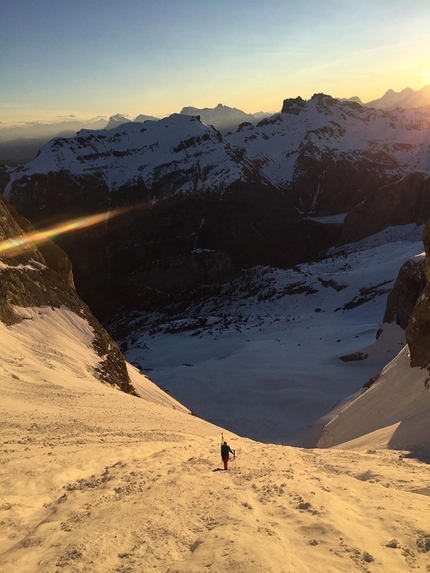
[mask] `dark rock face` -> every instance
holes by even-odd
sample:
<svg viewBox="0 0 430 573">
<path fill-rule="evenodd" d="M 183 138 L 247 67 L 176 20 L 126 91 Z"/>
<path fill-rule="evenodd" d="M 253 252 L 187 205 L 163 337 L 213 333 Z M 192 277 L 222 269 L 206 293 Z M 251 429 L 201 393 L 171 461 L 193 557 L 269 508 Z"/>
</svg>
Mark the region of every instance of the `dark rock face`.
<svg viewBox="0 0 430 573">
<path fill-rule="evenodd" d="M 389 173 L 396 165 L 392 157 L 372 150 L 361 153 L 334 153 L 330 150 L 319 151 L 310 136 L 302 141 L 296 161 L 296 174 L 291 186 L 291 192 L 297 204 L 306 212 L 311 212 L 317 194 L 318 211 L 324 214 L 354 212 L 370 194 L 375 193 L 395 178 Z M 325 131 L 325 137 L 335 137 L 338 127 L 320 129 L 317 135 L 321 137 L 321 131 Z"/>
<path fill-rule="evenodd" d="M 425 269 L 426 285 L 418 299 L 413 311 L 411 319 L 406 330 L 406 338 L 410 349 L 411 359 L 411 366 L 429 367 L 430 363 L 430 267 L 430 219 L 426 225 L 423 235 L 423 239 L 426 255 Z"/>
<path fill-rule="evenodd" d="M 283 101 L 283 104 L 282 108 L 281 113 L 299 114 L 302 109 L 303 109 L 305 105 L 305 101 L 299 96 L 296 98 L 289 98 Z"/>
<path fill-rule="evenodd" d="M 62 219 L 70 219 L 126 206 L 128 210 L 126 215 L 106 220 L 105 224 L 56 237 L 57 244 L 66 251 L 73 265 L 76 289 L 99 319 L 104 319 L 115 313 L 122 304 L 141 307 L 145 299 L 135 289 L 139 283 L 143 288 L 142 277 L 154 276 L 154 263 L 178 257 L 186 257 L 196 249 L 206 249 L 227 253 L 235 268 L 245 268 L 260 264 L 285 266 L 314 258 L 340 238 L 340 230 L 301 219 L 286 192 L 258 179 L 251 173 L 247 181 L 234 183 L 221 195 L 211 191 L 196 193 L 177 193 L 150 204 L 148 196 L 157 193 L 157 185 L 150 192 L 142 182 L 110 193 L 102 181 L 93 176 L 72 178 L 62 171 L 37 176 L 21 183 L 14 191 L 14 204 L 40 228 L 53 221 L 56 213 L 62 212 Z M 165 275 L 164 282 L 170 277 L 172 287 L 183 282 L 182 271 L 178 266 L 177 277 L 173 277 L 173 267 Z M 208 275 L 207 263 L 194 277 L 204 277 Z"/>
<path fill-rule="evenodd" d="M 10 179 L 10 175 L 11 167 L 9 167 L 5 165 L 0 164 L 0 189 L 4 189 L 8 183 Z"/>
<path fill-rule="evenodd" d="M 378 232 L 390 226 L 401 225 L 412 223 L 420 224 L 425 223 L 430 216 L 430 177 L 427 173 L 417 172 L 409 175 L 397 182 L 381 188 L 373 192 L 361 203 L 349 212 L 344 223 L 343 243 L 354 242 Z"/>
<path fill-rule="evenodd" d="M 65 306 L 86 320 L 94 331 L 93 347 L 101 359 L 98 373 L 101 381 L 114 386 L 128 393 L 137 395 L 128 375 L 124 358 L 118 347 L 105 330 L 95 318 L 87 306 L 78 297 L 73 287 L 73 278 L 70 271 L 70 265 L 65 254 L 61 249 L 46 242 L 43 247 L 48 256 L 46 261 L 40 250 L 30 243 L 16 250 L 1 250 L 0 255 L 0 313 L 0 320 L 8 326 L 19 322 L 23 319 L 14 311 L 14 307 L 32 307 L 49 306 L 56 309 Z M 0 198 L 0 238 L 3 246 L 8 239 L 23 236 L 23 230 L 19 225 L 17 219 L 24 221 L 10 207 L 5 200 Z M 31 227 L 27 220 L 24 227 Z"/>
<path fill-rule="evenodd" d="M 426 284 L 425 273 L 425 257 L 415 257 L 404 264 L 401 268 L 393 288 L 389 294 L 387 300 L 387 305 L 383 320 L 384 323 L 391 323 L 395 321 L 402 329 L 406 330 L 414 308 L 416 303 Z"/>
<path fill-rule="evenodd" d="M 229 281 L 238 276 L 229 256 L 225 253 L 204 250 L 194 252 L 188 255 L 175 257 L 155 262 L 148 267 L 137 272 L 123 282 L 128 289 L 132 286 L 136 293 L 142 292 L 147 288 L 163 292 L 175 293 L 203 285 L 222 284 Z"/>
<path fill-rule="evenodd" d="M 71 262 L 65 252 L 52 241 L 43 241 L 38 246 L 38 250 L 42 255 L 45 264 L 59 275 L 62 279 L 66 281 L 71 288 L 75 289 Z M 35 229 L 30 222 L 19 214 L 13 206 L 8 205 L 10 212 L 24 233 L 30 234 L 35 232 Z"/>
</svg>

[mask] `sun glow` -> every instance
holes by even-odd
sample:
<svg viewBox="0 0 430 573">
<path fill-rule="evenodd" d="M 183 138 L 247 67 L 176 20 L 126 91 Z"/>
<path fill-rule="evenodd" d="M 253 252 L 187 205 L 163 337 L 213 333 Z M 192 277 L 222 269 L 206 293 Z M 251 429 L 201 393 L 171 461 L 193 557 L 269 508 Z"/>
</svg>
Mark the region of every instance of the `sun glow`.
<svg viewBox="0 0 430 573">
<path fill-rule="evenodd" d="M 0 242 L 0 257 L 4 256 L 9 257 L 16 256 L 24 251 L 27 246 L 40 244 L 47 241 L 56 236 L 66 233 L 90 227 L 108 221 L 108 220 L 123 214 L 135 207 L 127 207 L 84 217 L 78 218 L 64 222 L 59 223 L 46 229 L 23 234 Z"/>
</svg>

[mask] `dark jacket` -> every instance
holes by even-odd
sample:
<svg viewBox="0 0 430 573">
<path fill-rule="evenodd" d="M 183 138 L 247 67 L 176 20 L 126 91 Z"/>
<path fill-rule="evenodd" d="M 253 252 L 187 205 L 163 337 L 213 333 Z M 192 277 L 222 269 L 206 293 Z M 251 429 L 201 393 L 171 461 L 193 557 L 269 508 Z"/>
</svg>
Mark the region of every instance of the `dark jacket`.
<svg viewBox="0 0 430 573">
<path fill-rule="evenodd" d="M 221 447 L 221 457 L 229 457 L 229 452 L 233 454 L 234 456 L 234 451 L 227 445 L 222 444 Z"/>
</svg>

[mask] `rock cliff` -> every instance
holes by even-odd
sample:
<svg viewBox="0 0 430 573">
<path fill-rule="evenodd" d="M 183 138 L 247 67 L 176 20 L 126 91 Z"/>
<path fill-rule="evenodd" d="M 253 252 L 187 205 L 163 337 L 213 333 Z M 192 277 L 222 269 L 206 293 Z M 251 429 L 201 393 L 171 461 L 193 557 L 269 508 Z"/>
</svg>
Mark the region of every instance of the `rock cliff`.
<svg viewBox="0 0 430 573">
<path fill-rule="evenodd" d="M 425 256 L 418 255 L 402 265 L 393 288 L 389 294 L 387 300 L 387 305 L 383 320 L 384 323 L 389 323 L 396 322 L 402 329 L 406 330 L 416 304 L 426 284 L 425 273 Z"/>
<path fill-rule="evenodd" d="M 18 215 L 4 199 L 0 198 L 0 320 L 7 325 L 17 324 L 23 320 L 21 313 L 15 311 L 16 307 L 23 308 L 49 306 L 55 308 L 66 307 L 88 322 L 94 333 L 93 348 L 100 357 L 97 373 L 100 381 L 116 387 L 125 392 L 137 395 L 128 375 L 125 360 L 117 345 L 95 318 L 87 306 L 81 301 L 73 287 L 73 281 L 70 262 L 62 249 L 47 240 L 38 248 L 31 241 L 27 242 L 25 231 L 31 235 L 32 228 L 29 222 Z"/>
<path fill-rule="evenodd" d="M 411 319 L 406 330 L 406 337 L 410 350 L 412 366 L 429 367 L 430 363 L 430 261 L 430 219 L 426 225 L 423 235 L 423 240 L 425 249 L 426 257 L 425 267 L 426 285 L 417 302 L 413 310 Z"/>
</svg>

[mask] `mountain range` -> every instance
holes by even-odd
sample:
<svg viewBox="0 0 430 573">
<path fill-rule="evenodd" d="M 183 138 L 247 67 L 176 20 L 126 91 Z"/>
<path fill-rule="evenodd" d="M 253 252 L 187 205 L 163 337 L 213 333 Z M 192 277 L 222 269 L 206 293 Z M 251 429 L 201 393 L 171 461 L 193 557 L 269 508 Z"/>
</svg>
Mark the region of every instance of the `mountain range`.
<svg viewBox="0 0 430 573">
<path fill-rule="evenodd" d="M 2 522 L 0 564 L 6 570 L 90 570 L 96 572 L 128 570 L 181 571 L 283 571 L 345 571 L 345 567 L 398 572 L 427 565 L 430 540 L 423 504 L 428 495 L 430 431 L 429 250 L 429 110 L 382 111 L 318 94 L 310 100 L 285 100 L 280 113 L 224 135 L 195 117 L 177 114 L 159 121 L 131 122 L 106 131 L 85 130 L 73 137 L 53 139 L 27 166 L 3 170 L 5 198 L 0 198 L 0 235 L 1 425 L 4 471 L 0 477 Z M 227 473 L 218 471 L 219 441 L 226 436 L 238 455 Z M 102 214 L 98 225 L 84 227 L 89 216 Z"/>
<path fill-rule="evenodd" d="M 81 121 L 73 116 L 56 123 L 32 122 L 13 125 L 0 125 L 0 164 L 5 163 L 13 165 L 26 163 L 30 161 L 36 156 L 39 149 L 53 137 L 71 136 L 81 129 L 109 129 L 131 121 L 142 122 L 149 119 L 156 120 L 160 118 L 144 114 L 140 114 L 132 120 L 128 116 L 118 113 L 109 118 L 97 117 L 91 120 Z M 250 122 L 255 124 L 274 113 L 262 111 L 250 114 L 219 103 L 215 108 L 199 108 L 191 106 L 186 106 L 181 110 L 180 114 L 200 116 L 203 123 L 213 126 L 223 134 L 236 130 L 243 122 Z M 380 98 L 364 104 L 359 97 L 354 97 L 347 100 L 371 107 L 390 110 L 398 107 L 409 108 L 422 107 L 430 105 L 430 85 L 415 91 L 410 88 L 406 88 L 400 92 L 389 90 Z"/>
<path fill-rule="evenodd" d="M 178 114 L 157 121 L 131 122 L 107 131 L 82 130 L 76 137 L 52 139 L 32 162 L 4 174 L 6 181 L 5 194 L 18 210 L 39 228 L 52 222 L 120 209 L 128 212 L 121 217 L 107 218 L 105 226 L 80 232 L 78 236 L 57 239 L 72 259 L 78 291 L 97 315 L 106 317 L 119 307 L 147 309 L 186 287 L 197 286 L 206 280 L 207 251 L 221 252 L 227 256 L 211 281 L 222 282 L 241 269 L 267 264 L 285 267 L 317 258 L 324 250 L 341 242 L 356 241 L 393 225 L 423 224 L 430 215 L 429 183 L 430 109 L 383 111 L 317 94 L 307 101 L 300 98 L 285 100 L 281 112 L 252 125 L 247 122 L 234 133 L 224 136 L 195 117 Z M 319 216 L 337 216 L 340 223 L 320 224 Z"/>
<path fill-rule="evenodd" d="M 366 106 L 381 109 L 410 108 L 424 107 L 430 105 L 430 84 L 416 91 L 410 88 L 406 88 L 399 92 L 390 89 L 385 93 L 383 97 L 366 103 Z"/>
</svg>

